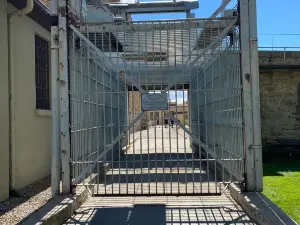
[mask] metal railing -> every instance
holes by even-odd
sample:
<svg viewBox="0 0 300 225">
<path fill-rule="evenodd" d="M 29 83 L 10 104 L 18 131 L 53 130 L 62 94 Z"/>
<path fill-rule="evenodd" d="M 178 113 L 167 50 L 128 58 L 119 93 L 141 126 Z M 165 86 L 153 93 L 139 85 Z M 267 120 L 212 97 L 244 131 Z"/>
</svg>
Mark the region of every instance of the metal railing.
<svg viewBox="0 0 300 225">
<path fill-rule="evenodd" d="M 298 65 L 300 62 L 299 57 L 300 59 L 300 47 L 259 47 L 259 51 L 264 53 L 266 54 L 260 53 L 260 56 L 261 64 L 267 63 L 268 64 L 272 64 L 291 65 Z M 267 61 L 262 59 L 264 58 L 262 57 L 267 57 L 268 59 Z M 277 59 L 274 61 L 272 60 Z"/>
<path fill-rule="evenodd" d="M 262 48 L 266 48 L 274 50 L 277 48 L 281 48 L 282 50 L 286 48 L 287 49 L 293 50 L 299 48 L 300 46 L 300 34 L 258 34 L 258 45 L 259 49 Z"/>
</svg>

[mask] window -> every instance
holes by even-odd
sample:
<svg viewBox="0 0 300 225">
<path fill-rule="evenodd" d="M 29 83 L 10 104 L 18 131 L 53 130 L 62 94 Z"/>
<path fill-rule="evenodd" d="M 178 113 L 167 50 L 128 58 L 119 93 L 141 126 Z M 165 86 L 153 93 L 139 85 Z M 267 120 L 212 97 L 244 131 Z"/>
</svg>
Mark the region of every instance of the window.
<svg viewBox="0 0 300 225">
<path fill-rule="evenodd" d="M 50 83 L 49 76 L 49 46 L 48 41 L 47 41 L 40 37 L 36 35 L 35 38 L 35 73 L 36 95 L 36 108 L 39 109 L 46 110 L 50 110 L 50 88 L 49 81 Z"/>
</svg>

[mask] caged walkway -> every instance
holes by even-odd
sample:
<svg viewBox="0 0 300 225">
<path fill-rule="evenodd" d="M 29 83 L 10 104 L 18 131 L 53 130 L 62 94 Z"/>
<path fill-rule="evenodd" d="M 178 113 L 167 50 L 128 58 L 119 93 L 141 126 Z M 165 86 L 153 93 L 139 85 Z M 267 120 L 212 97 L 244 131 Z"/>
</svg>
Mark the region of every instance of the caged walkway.
<svg viewBox="0 0 300 225">
<path fill-rule="evenodd" d="M 231 0 L 224 0 L 220 6 L 209 18 L 139 21 L 131 21 L 100 23 L 70 23 L 64 44 L 68 54 L 64 59 L 68 62 L 69 88 L 61 82 L 60 87 L 61 109 L 60 125 L 61 129 L 59 139 L 62 146 L 70 151 L 70 155 L 62 153 L 63 185 L 63 192 L 68 193 L 71 186 L 85 185 L 88 178 L 96 178 L 88 181 L 88 185 L 93 187 L 93 196 L 86 201 L 66 224 L 134 224 L 138 225 L 183 224 L 254 224 L 230 196 L 227 189 L 230 183 L 237 183 L 241 186 L 247 185 L 247 190 L 259 191 L 261 187 L 261 165 L 259 151 L 261 146 L 260 139 L 259 91 L 259 83 L 256 76 L 249 78 L 250 74 L 255 75 L 255 40 L 249 41 L 255 34 L 255 29 L 239 29 L 242 27 L 249 28 L 251 5 L 247 1 L 231 10 L 227 11 L 227 16 L 217 17 Z M 139 121 L 154 111 L 155 120 L 161 117 L 174 122 L 174 128 L 158 126 L 153 126 L 141 131 L 130 133 L 135 127 L 140 126 Z M 187 93 L 187 101 L 182 103 L 182 110 L 178 111 L 179 103 L 177 93 L 178 89 Z M 175 91 L 176 112 L 171 110 L 171 91 Z M 178 118 L 180 114 L 189 120 L 189 129 Z M 133 144 L 129 144 L 128 136 L 134 140 Z"/>
</svg>

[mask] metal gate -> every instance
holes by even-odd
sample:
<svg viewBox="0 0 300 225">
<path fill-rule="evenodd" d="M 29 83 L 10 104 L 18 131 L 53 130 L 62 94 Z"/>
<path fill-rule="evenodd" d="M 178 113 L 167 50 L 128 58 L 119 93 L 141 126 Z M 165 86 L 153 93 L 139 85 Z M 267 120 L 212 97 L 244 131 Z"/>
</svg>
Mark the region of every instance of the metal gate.
<svg viewBox="0 0 300 225">
<path fill-rule="evenodd" d="M 242 88 L 239 33 L 236 16 L 231 18 L 178 20 L 88 24 L 77 26 L 71 25 L 69 29 L 69 43 L 71 151 L 71 175 L 73 185 L 84 184 L 94 185 L 94 195 L 177 195 L 198 194 L 203 195 L 220 194 L 227 183 L 236 181 L 240 183 L 244 181 L 244 165 L 245 155 L 243 145 Z"/>
</svg>

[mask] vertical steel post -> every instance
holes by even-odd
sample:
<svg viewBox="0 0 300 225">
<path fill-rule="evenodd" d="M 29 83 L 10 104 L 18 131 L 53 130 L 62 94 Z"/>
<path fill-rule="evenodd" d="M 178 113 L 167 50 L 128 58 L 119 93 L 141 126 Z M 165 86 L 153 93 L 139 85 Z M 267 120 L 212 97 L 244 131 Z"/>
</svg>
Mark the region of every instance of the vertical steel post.
<svg viewBox="0 0 300 225">
<path fill-rule="evenodd" d="M 252 107 L 251 74 L 251 67 L 249 39 L 250 39 L 249 16 L 249 0 L 240 0 L 240 30 L 241 52 L 241 70 L 242 68 L 241 76 L 243 88 L 243 115 L 244 127 L 243 132 L 244 138 L 245 158 L 246 186 L 246 191 L 255 191 L 255 168 L 253 146 L 253 122 Z"/>
<path fill-rule="evenodd" d="M 59 14 L 58 16 L 59 22 L 59 57 L 59 81 L 60 103 L 60 140 L 61 138 L 60 144 L 62 160 L 62 193 L 66 194 L 70 193 L 70 149 L 70 142 L 69 119 L 69 100 L 68 67 L 68 54 L 67 31 L 67 0 L 59 0 L 58 10 Z"/>
<path fill-rule="evenodd" d="M 263 187 L 263 183 L 262 178 L 263 177 L 262 170 L 262 155 L 261 132 L 261 127 L 260 104 L 260 97 L 259 66 L 258 50 L 257 29 L 257 25 L 256 4 L 256 0 L 249 0 L 249 14 L 250 36 L 250 41 L 249 39 L 250 49 L 251 76 L 252 82 L 252 102 L 253 124 L 253 148 L 255 160 L 254 164 L 255 170 L 255 186 L 256 184 L 255 191 L 262 191 Z"/>
<path fill-rule="evenodd" d="M 52 145 L 51 168 L 51 192 L 53 197 L 60 193 L 60 182 L 61 176 L 60 178 L 61 165 L 60 142 L 60 131 L 59 108 L 59 96 L 58 87 L 59 65 L 58 63 L 59 57 L 58 26 L 52 26 L 51 29 L 51 97 L 52 119 Z M 56 17 L 58 12 L 57 8 L 58 4 L 57 5 L 57 0 L 53 0 L 51 3 L 51 14 Z"/>
<path fill-rule="evenodd" d="M 58 53 L 59 49 L 58 40 L 58 26 L 52 26 L 51 29 L 51 92 L 52 124 L 52 146 L 51 169 L 51 191 L 53 197 L 59 194 L 60 190 L 60 176 L 61 164 L 60 159 L 61 161 L 60 144 L 60 131 L 59 108 L 59 103 L 58 80 L 58 70 L 59 66 L 58 61 Z"/>
</svg>

